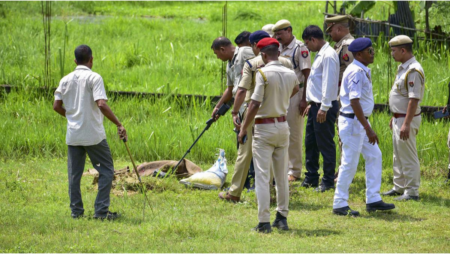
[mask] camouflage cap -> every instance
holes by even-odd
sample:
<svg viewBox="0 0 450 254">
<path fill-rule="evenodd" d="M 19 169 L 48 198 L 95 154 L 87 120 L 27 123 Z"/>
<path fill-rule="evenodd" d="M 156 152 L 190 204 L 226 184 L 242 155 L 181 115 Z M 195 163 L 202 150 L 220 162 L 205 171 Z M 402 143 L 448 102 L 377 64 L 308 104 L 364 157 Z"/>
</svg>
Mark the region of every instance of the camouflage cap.
<svg viewBox="0 0 450 254">
<path fill-rule="evenodd" d="M 284 20 L 280 20 L 273 26 L 272 31 L 275 32 L 286 28 L 291 27 L 291 23 L 287 20 L 283 19 Z"/>
<path fill-rule="evenodd" d="M 408 44 L 412 44 L 414 42 L 408 36 L 404 35 L 399 35 L 397 36 L 396 36 L 389 41 L 389 45 L 390 47 L 394 47 Z"/>
</svg>

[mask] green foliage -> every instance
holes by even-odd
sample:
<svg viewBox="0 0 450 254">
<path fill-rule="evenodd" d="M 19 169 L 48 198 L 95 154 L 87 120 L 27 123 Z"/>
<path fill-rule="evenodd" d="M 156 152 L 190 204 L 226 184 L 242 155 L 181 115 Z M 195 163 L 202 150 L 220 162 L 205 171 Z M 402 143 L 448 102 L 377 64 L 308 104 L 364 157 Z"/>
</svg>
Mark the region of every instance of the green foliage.
<svg viewBox="0 0 450 254">
<path fill-rule="evenodd" d="M 350 14 L 357 17 L 361 17 L 361 15 L 364 11 L 365 14 L 367 12 L 375 6 L 376 1 L 359 1 L 350 12 Z"/>
</svg>

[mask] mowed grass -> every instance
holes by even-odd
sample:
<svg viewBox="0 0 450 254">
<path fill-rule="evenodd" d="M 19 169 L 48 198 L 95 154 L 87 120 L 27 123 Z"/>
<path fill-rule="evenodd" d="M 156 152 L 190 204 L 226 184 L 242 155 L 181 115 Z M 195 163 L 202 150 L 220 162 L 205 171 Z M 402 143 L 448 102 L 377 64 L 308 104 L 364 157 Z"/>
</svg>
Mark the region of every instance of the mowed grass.
<svg viewBox="0 0 450 254">
<path fill-rule="evenodd" d="M 66 74 L 74 69 L 73 51 L 79 44 L 87 44 L 92 47 L 94 54 L 94 70 L 102 75 L 109 90 L 116 90 L 163 93 L 169 91 L 186 94 L 220 95 L 223 91 L 221 84 L 221 61 L 217 59 L 210 48 L 212 41 L 222 33 L 222 8 L 225 2 L 52 2 L 51 41 L 52 83 L 55 88 L 61 78 L 61 73 Z M 44 43 L 40 2 L 6 2 L 0 5 L 0 14 L 4 14 L 0 22 L 0 30 L 3 35 L 0 39 L 0 84 L 8 84 L 26 87 L 43 86 Z M 291 20 L 294 35 L 300 40 L 303 29 L 309 25 L 323 26 L 323 12 L 325 12 L 325 2 L 269 2 L 228 2 L 228 25 L 227 36 L 233 41 L 238 34 L 245 30 L 252 32 L 269 23 L 275 23 L 281 19 Z M 448 69 L 450 68 L 450 54 L 447 45 L 436 45 L 422 40 L 415 48 L 417 59 L 423 65 L 427 79 L 425 95 L 422 105 L 435 106 L 443 105 L 447 100 Z M 396 71 L 397 65 L 390 57 L 387 40 L 374 41 L 376 50 L 375 63 L 371 65 L 376 103 L 387 103 L 388 96 Z M 365 17 L 381 20 L 386 19 L 390 7 L 393 13 L 393 6 L 387 2 L 378 2 L 370 12 L 366 13 Z M 412 8 L 418 14 L 420 10 L 419 4 L 411 3 Z"/>
<path fill-rule="evenodd" d="M 118 196 L 112 195 L 111 210 L 122 214 L 122 218 L 113 222 L 92 220 L 96 191 L 90 176 L 82 176 L 82 189 L 86 217 L 75 221 L 70 216 L 66 164 L 64 159 L 32 159 L 0 162 L 0 252 L 281 252 L 448 252 L 450 248 L 450 231 L 448 226 L 450 222 L 450 187 L 443 184 L 443 177 L 423 177 L 420 190 L 421 202 L 395 203 L 397 207 L 393 212 L 368 214 L 365 210 L 364 183 L 363 168 L 359 169 L 351 188 L 350 207 L 361 211 L 361 217 L 357 218 L 336 216 L 332 214 L 333 191 L 319 194 L 309 189 L 300 188 L 298 182 L 291 187 L 289 222 L 290 232 L 275 231 L 267 236 L 250 231 L 257 223 L 257 206 L 255 194 L 243 192 L 243 201 L 235 205 L 218 200 L 218 191 L 206 191 L 185 188 L 174 179 L 143 179 L 153 183 L 156 187 L 147 193 L 153 208 L 154 215 L 147 206 L 143 217 L 143 194 Z M 382 190 L 387 190 L 391 187 L 392 169 L 384 168 Z M 117 160 L 116 169 L 132 163 L 125 160 Z M 271 206 L 272 220 L 275 214 L 275 206 Z M 392 198 L 384 198 L 388 202 L 392 202 Z"/>
</svg>

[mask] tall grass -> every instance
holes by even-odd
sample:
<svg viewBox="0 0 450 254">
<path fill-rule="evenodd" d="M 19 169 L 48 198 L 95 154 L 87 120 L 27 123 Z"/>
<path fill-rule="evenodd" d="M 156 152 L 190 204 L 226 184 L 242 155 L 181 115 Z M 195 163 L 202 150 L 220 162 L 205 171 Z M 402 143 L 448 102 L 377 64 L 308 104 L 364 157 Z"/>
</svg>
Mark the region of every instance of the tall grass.
<svg viewBox="0 0 450 254">
<path fill-rule="evenodd" d="M 73 50 L 77 45 L 87 44 L 92 47 L 94 54 L 94 69 L 104 77 L 108 89 L 147 92 L 162 92 L 167 87 L 180 93 L 191 94 L 219 95 L 222 91 L 220 77 L 221 61 L 217 59 L 210 48 L 212 40 L 221 35 L 221 9 L 224 2 L 54 2 L 52 6 L 52 50 L 52 77 L 56 86 L 62 72 L 67 73 L 74 69 Z M 43 86 L 42 71 L 44 40 L 38 2 L 7 2 L 2 5 L 6 16 L 0 20 L 0 47 L 0 83 L 27 86 Z M 269 23 L 274 23 L 281 19 L 291 20 L 294 35 L 300 38 L 303 30 L 307 25 L 314 24 L 322 27 L 325 2 L 229 2 L 228 7 L 228 35 L 232 41 L 242 30 L 254 31 Z M 423 105 L 437 106 L 445 103 L 448 79 L 447 75 L 449 64 L 448 49 L 442 46 L 433 46 L 421 41 L 416 53 L 417 58 L 423 65 L 427 79 L 426 90 Z M 372 66 L 373 71 L 375 102 L 386 103 L 391 85 L 386 65 L 390 56 L 387 43 L 383 40 L 376 45 L 377 51 L 375 62 Z M 397 63 L 392 61 L 390 75 L 395 75 Z M 65 47 L 64 57 L 59 57 L 58 50 Z M 379 13 L 374 9 L 369 15 L 379 17 Z M 386 4 L 377 4 L 376 8 L 387 8 Z M 278 10 L 270 12 L 266 10 Z"/>
<path fill-rule="evenodd" d="M 209 101 L 201 102 L 194 99 L 181 98 L 173 100 L 169 97 L 160 99 L 124 98 L 110 98 L 109 104 L 129 133 L 129 145 L 134 157 L 140 162 L 167 159 L 179 160 L 185 152 L 205 127 L 205 122 L 209 119 L 212 108 Z M 1 136 L 0 157 L 6 160 L 27 157 L 49 158 L 66 156 L 67 150 L 65 143 L 66 119 L 61 117 L 52 110 L 52 99 L 37 95 L 12 93 L 3 96 L 0 105 L 0 114 L 2 118 L 0 125 Z M 422 164 L 429 170 L 428 174 L 434 175 L 443 174 L 447 167 L 448 159 L 448 150 L 446 144 L 448 130 L 450 126 L 446 121 L 431 121 L 424 119 L 417 138 L 419 158 Z M 231 116 L 227 114 L 212 125 L 192 150 L 187 158 L 197 163 L 212 163 L 216 158 L 216 148 L 224 148 L 230 163 L 234 162 L 236 154 L 236 145 Z M 388 125 L 391 116 L 385 112 L 375 114 L 369 118 L 380 140 L 380 148 L 383 154 L 383 167 L 392 167 L 393 150 L 392 145 L 392 135 Z M 116 135 L 116 127 L 105 118 L 104 124 L 114 159 L 127 159 L 127 153 L 125 147 Z"/>
</svg>

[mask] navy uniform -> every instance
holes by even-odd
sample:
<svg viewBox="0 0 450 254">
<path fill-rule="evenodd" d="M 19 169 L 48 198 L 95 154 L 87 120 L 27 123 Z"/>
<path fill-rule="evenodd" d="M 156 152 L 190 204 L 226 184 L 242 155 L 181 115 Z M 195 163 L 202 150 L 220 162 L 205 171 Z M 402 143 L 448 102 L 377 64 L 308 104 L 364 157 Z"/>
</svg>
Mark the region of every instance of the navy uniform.
<svg viewBox="0 0 450 254">
<path fill-rule="evenodd" d="M 342 85 L 340 93 L 341 103 L 339 122 L 339 132 L 343 147 L 342 159 L 334 197 L 333 212 L 339 215 L 346 215 L 350 212 L 353 215 L 358 216 L 359 212 L 350 210 L 348 203 L 349 193 L 349 188 L 356 172 L 361 153 L 365 160 L 366 186 L 366 206 L 368 211 L 383 210 L 389 210 L 396 207 L 392 204 L 385 204 L 381 199 L 380 193 L 382 170 L 382 154 L 377 143 L 371 144 L 367 133 L 374 133 L 368 120 L 373 111 L 374 105 L 371 76 L 371 70 L 364 64 L 355 59 L 347 68 L 344 73 L 342 81 Z M 349 49 L 353 52 L 359 52 L 371 47 L 372 43 L 370 39 L 366 38 L 358 38 L 349 45 Z M 354 109 L 351 105 L 351 100 L 357 100 L 366 119 L 360 122 L 355 114 Z"/>
<path fill-rule="evenodd" d="M 416 137 L 418 133 L 421 122 L 421 110 L 420 106 L 424 93 L 425 77 L 423 68 L 413 55 L 410 59 L 402 63 L 398 68 L 397 75 L 389 96 L 389 101 L 390 111 L 394 114 L 391 123 L 393 134 L 393 143 L 394 157 L 393 155 L 394 186 L 392 190 L 382 194 L 389 195 L 403 195 L 395 200 L 407 200 L 412 199 L 419 200 L 420 170 L 420 165 L 417 152 L 416 143 Z M 401 138 L 401 129 L 406 125 L 407 113 L 410 101 L 414 99 L 419 100 L 410 124 L 409 138 L 405 140 Z M 393 38 L 389 43 L 390 47 L 398 47 L 404 45 L 412 45 L 413 41 L 408 36 L 400 35 Z"/>
</svg>

